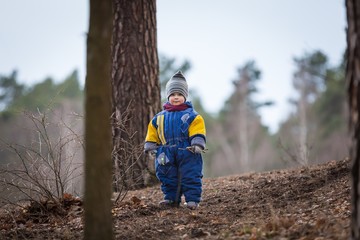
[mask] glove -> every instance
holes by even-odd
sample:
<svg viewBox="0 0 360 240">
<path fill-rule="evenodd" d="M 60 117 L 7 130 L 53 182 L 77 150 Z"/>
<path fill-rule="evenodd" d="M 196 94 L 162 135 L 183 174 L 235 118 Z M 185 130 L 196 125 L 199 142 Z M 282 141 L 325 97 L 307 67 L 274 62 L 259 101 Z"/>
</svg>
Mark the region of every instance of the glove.
<svg viewBox="0 0 360 240">
<path fill-rule="evenodd" d="M 158 147 L 156 143 L 150 142 L 146 142 L 144 148 L 144 150 L 146 154 L 149 153 L 153 155 L 156 154 L 157 150 L 156 150 Z"/>
<path fill-rule="evenodd" d="M 153 150 L 145 152 L 148 153 L 152 156 L 155 157 L 157 152 L 157 150 Z"/>
<path fill-rule="evenodd" d="M 193 153 L 197 154 L 201 154 L 203 152 L 203 148 L 197 145 L 194 145 L 187 147 L 187 151 L 188 150 Z"/>
</svg>

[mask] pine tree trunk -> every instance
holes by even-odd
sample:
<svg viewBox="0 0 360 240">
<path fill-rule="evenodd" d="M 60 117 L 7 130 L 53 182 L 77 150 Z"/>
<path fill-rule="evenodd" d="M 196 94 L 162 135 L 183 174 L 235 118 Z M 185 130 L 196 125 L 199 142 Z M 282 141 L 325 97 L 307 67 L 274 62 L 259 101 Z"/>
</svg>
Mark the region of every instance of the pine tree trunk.
<svg viewBox="0 0 360 240">
<path fill-rule="evenodd" d="M 360 31 L 360 5 L 358 1 L 352 0 L 346 0 L 347 16 L 348 25 L 347 34 L 347 61 L 346 78 L 350 116 L 350 121 L 349 121 L 352 144 L 350 151 L 350 155 L 352 162 L 352 211 L 351 234 L 351 239 L 360 239 L 360 182 L 359 174 L 360 160 L 360 124 L 359 120 L 360 96 L 359 90 L 360 78 L 360 43 L 359 39 Z"/>
<path fill-rule="evenodd" d="M 143 145 L 148 123 L 155 113 L 160 110 L 160 86 L 158 78 L 159 68 L 157 49 L 156 14 L 156 0 L 141 0 L 137 1 L 115 0 L 112 53 L 113 115 L 113 155 L 114 165 L 118 167 L 115 170 L 115 190 L 118 190 L 125 185 L 126 188 L 142 187 L 146 184 L 147 164 L 147 160 L 143 153 Z"/>
<path fill-rule="evenodd" d="M 248 140 L 249 142 L 248 135 L 248 98 L 249 78 L 248 73 L 244 69 L 241 75 L 241 76 L 241 77 L 240 98 L 241 100 L 239 104 L 239 109 L 240 129 L 239 138 L 241 153 L 241 163 L 240 168 L 243 172 L 247 172 L 249 169 L 249 147 Z"/>
<path fill-rule="evenodd" d="M 306 98 L 307 98 L 306 94 L 306 90 L 305 81 L 306 83 L 305 75 L 305 71 L 304 66 L 301 65 L 301 68 L 299 76 L 299 80 L 300 84 L 299 88 L 300 94 L 300 98 L 298 102 L 298 108 L 300 123 L 299 144 L 300 147 L 299 152 L 299 161 L 302 165 L 307 166 L 309 161 L 308 156 L 308 148 L 307 144 L 308 132 L 308 125 L 307 114 L 308 104 Z"/>
<path fill-rule="evenodd" d="M 112 5 L 112 1 L 96 0 L 90 0 L 90 17 L 89 32 L 87 40 L 87 68 L 85 92 L 86 97 L 85 110 L 85 215 L 85 229 L 84 231 L 85 239 L 113 239 L 111 205 L 111 194 L 112 172 L 111 151 L 112 147 L 111 140 L 111 127 L 110 123 L 111 107 L 111 81 L 110 77 L 111 61 L 111 53 L 110 49 L 111 43 Z"/>
</svg>

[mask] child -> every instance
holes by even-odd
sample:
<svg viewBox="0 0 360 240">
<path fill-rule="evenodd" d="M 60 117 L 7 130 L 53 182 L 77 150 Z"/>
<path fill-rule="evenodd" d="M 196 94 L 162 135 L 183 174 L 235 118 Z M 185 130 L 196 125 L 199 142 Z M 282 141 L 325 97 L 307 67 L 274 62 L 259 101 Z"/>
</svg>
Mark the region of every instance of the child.
<svg viewBox="0 0 360 240">
<path fill-rule="evenodd" d="M 187 101 L 188 93 L 188 86 L 186 80 L 181 71 L 178 71 L 167 83 L 166 88 L 167 102 L 163 105 L 164 110 L 155 115 L 148 125 L 148 129 L 144 147 L 146 152 L 156 152 L 155 169 L 156 167 L 156 175 L 162 184 L 161 189 L 164 195 L 164 200 L 160 202 L 160 206 L 179 206 L 183 194 L 185 198 L 186 206 L 191 209 L 196 209 L 201 199 L 202 187 L 202 170 L 203 162 L 201 154 L 205 148 L 206 138 L 206 132 L 204 120 L 193 108 L 191 102 Z"/>
</svg>

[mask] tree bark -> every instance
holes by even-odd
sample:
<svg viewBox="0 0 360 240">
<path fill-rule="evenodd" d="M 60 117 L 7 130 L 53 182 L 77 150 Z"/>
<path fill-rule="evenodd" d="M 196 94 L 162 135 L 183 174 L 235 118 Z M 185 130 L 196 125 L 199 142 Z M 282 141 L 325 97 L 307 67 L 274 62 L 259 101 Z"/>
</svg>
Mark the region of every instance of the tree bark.
<svg viewBox="0 0 360 240">
<path fill-rule="evenodd" d="M 87 69 L 85 91 L 86 98 L 85 107 L 85 232 L 84 230 L 85 239 L 113 239 L 111 206 L 112 208 L 111 197 L 112 170 L 111 153 L 112 146 L 111 141 L 111 127 L 110 123 L 111 107 L 111 84 L 110 80 L 111 60 L 111 48 L 112 2 L 108 0 L 90 0 L 90 17 L 89 32 L 87 40 Z"/>
<path fill-rule="evenodd" d="M 113 155 L 114 165 L 118 167 L 115 171 L 115 190 L 119 190 L 124 184 L 126 188 L 142 187 L 146 184 L 147 160 L 143 153 L 143 145 L 148 123 L 153 116 L 160 110 L 160 86 L 158 77 L 159 73 L 159 67 L 157 49 L 156 12 L 156 0 L 141 0 L 137 1 L 115 0 L 113 32 L 112 53 L 113 120 Z"/>
<path fill-rule="evenodd" d="M 346 0 L 347 18 L 348 25 L 347 32 L 347 61 L 346 78 L 350 116 L 349 122 L 352 144 L 350 150 L 350 155 L 352 163 L 352 206 L 351 239 L 360 239 L 360 197 L 359 199 L 360 191 L 359 175 L 360 159 L 360 145 L 359 147 L 360 139 L 359 110 L 360 96 L 359 90 L 360 76 L 360 50 L 359 46 L 360 22 L 360 6 L 359 1 L 353 0 Z"/>
</svg>

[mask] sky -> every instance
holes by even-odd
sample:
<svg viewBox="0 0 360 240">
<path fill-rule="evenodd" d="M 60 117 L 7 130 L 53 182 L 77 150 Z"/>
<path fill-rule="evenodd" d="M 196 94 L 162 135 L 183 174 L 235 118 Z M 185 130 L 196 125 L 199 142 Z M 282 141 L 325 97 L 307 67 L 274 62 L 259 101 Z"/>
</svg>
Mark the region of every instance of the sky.
<svg viewBox="0 0 360 240">
<path fill-rule="evenodd" d="M 292 110 L 288 99 L 298 97 L 292 86 L 292 76 L 295 70 L 293 61 L 294 57 L 301 57 L 306 52 L 320 50 L 328 56 L 331 65 L 338 65 L 346 48 L 346 22 L 345 1 L 327 0 L 224 0 L 220 1 L 210 0 L 157 0 L 157 37 L 159 54 L 177 59 L 178 63 L 187 60 L 191 62 L 192 67 L 186 75 L 189 87 L 198 93 L 206 110 L 216 114 L 234 91 L 232 82 L 237 78 L 237 69 L 252 59 L 261 71 L 261 77 L 258 83 L 259 92 L 253 97 L 257 101 L 273 101 L 275 105 L 259 110 L 263 124 L 269 127 L 272 132 L 276 131 L 279 125 Z M 78 70 L 81 81 L 84 83 L 86 68 L 86 34 L 88 30 L 89 4 L 87 0 L 34 0 L 30 1 L 16 0 L 0 0 L 0 75 L 8 75 L 14 70 L 18 70 L 18 81 L 28 85 L 43 81 L 47 76 L 62 82 L 73 70 Z"/>
</svg>

